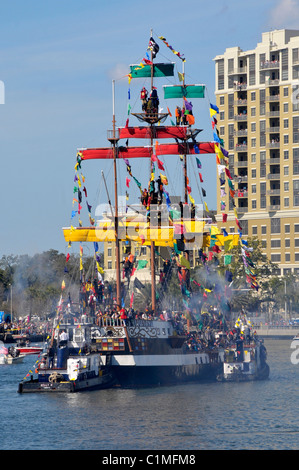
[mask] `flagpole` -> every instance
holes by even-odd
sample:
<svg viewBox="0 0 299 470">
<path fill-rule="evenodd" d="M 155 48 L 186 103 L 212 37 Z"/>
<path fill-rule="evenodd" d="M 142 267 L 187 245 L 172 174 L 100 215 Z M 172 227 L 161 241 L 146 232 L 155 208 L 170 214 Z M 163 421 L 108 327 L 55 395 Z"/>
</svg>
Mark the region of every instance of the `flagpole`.
<svg viewBox="0 0 299 470">
<path fill-rule="evenodd" d="M 117 309 L 120 310 L 121 306 L 121 290 L 120 267 L 120 256 L 119 247 L 118 218 L 118 198 L 117 175 L 117 167 L 116 163 L 117 157 L 117 148 L 118 136 L 116 136 L 116 131 L 115 108 L 115 80 L 112 80 L 112 93 L 113 117 L 112 121 L 113 125 L 113 135 L 109 139 L 113 146 L 114 173 L 114 182 L 115 204 L 115 248 L 116 270 L 116 299 Z"/>
<path fill-rule="evenodd" d="M 156 293 L 155 270 L 155 244 L 152 240 L 151 243 L 151 248 L 150 246 L 151 252 L 151 297 L 152 309 L 154 313 L 156 310 Z M 153 50 L 151 50 L 151 92 L 153 89 L 154 65 L 153 62 Z M 153 125 L 152 123 L 150 124 L 151 128 L 151 155 L 152 157 L 153 151 Z M 153 168 L 153 164 L 152 159 L 151 157 L 150 167 L 150 178 Z M 151 28 L 151 38 L 153 33 Z M 150 216 L 150 222 L 152 218 Z"/>
</svg>

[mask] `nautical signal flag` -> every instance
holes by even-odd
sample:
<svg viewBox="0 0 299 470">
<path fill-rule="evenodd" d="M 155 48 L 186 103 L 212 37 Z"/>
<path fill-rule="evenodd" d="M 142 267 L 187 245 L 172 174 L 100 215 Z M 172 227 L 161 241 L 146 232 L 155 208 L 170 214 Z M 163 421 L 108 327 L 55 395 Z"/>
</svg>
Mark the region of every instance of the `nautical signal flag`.
<svg viewBox="0 0 299 470">
<path fill-rule="evenodd" d="M 211 102 L 210 105 L 210 115 L 212 118 L 215 114 L 219 113 L 219 109 L 215 104 L 214 106 Z"/>
<path fill-rule="evenodd" d="M 166 176 L 160 173 L 161 181 L 163 185 L 168 185 L 168 180 Z"/>
</svg>

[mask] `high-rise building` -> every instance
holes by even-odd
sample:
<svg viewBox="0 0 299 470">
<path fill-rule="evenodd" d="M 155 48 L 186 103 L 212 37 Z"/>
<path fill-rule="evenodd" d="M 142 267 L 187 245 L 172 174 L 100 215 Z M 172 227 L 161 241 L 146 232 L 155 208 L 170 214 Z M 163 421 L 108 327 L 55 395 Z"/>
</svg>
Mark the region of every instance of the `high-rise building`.
<svg viewBox="0 0 299 470">
<path fill-rule="evenodd" d="M 227 48 L 223 54 L 215 57 L 215 83 L 216 103 L 219 109 L 217 128 L 226 148 L 229 153 L 229 170 L 234 179 L 235 196 L 233 200 L 228 191 L 222 192 L 218 177 L 217 198 L 217 222 L 231 232 L 236 231 L 234 208 L 235 204 L 243 235 L 256 236 L 262 241 L 264 252 L 271 260 L 279 265 L 279 274 L 294 273 L 299 275 L 299 31 L 282 29 L 263 33 L 262 40 L 255 49 L 244 51 L 238 47 Z M 222 224 L 221 202 L 226 204 L 227 224 Z"/>
</svg>

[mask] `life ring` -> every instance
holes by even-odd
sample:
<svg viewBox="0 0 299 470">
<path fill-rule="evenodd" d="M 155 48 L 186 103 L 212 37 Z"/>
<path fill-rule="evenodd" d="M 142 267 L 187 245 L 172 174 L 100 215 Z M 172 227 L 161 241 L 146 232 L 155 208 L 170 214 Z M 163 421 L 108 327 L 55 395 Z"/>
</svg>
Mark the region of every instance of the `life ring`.
<svg viewBox="0 0 299 470">
<path fill-rule="evenodd" d="M 49 377 L 49 382 L 53 384 L 53 383 L 57 383 L 62 381 L 64 378 L 64 376 L 62 374 L 56 372 L 52 373 Z"/>
</svg>

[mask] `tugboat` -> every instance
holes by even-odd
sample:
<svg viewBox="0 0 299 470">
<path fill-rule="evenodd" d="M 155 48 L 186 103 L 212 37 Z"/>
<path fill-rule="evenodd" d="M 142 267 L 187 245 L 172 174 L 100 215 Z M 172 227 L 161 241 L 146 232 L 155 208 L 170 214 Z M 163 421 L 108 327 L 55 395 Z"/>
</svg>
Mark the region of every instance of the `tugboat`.
<svg viewBox="0 0 299 470">
<path fill-rule="evenodd" d="M 242 327 L 242 331 L 245 330 L 243 335 L 238 325 L 236 330 L 234 330 L 235 336 L 228 348 L 225 349 L 223 367 L 222 373 L 217 376 L 217 381 L 236 382 L 262 380 L 266 380 L 269 376 L 270 368 L 266 361 L 267 357 L 267 352 L 262 339 L 258 338 L 256 334 L 252 335 L 250 325 L 246 322 L 244 327 Z"/>
<path fill-rule="evenodd" d="M 186 332 L 181 324 L 174 321 L 152 320 L 119 319 L 103 318 L 99 321 L 86 315 L 75 315 L 66 314 L 59 319 L 55 319 L 53 336 L 37 368 L 37 377 L 21 381 L 18 389 L 19 393 L 42 392 L 71 392 L 118 387 L 129 388 L 135 388 L 147 386 L 168 385 L 193 381 L 215 381 L 222 368 L 224 356 L 223 349 L 195 351 L 188 349 Z"/>
</svg>

